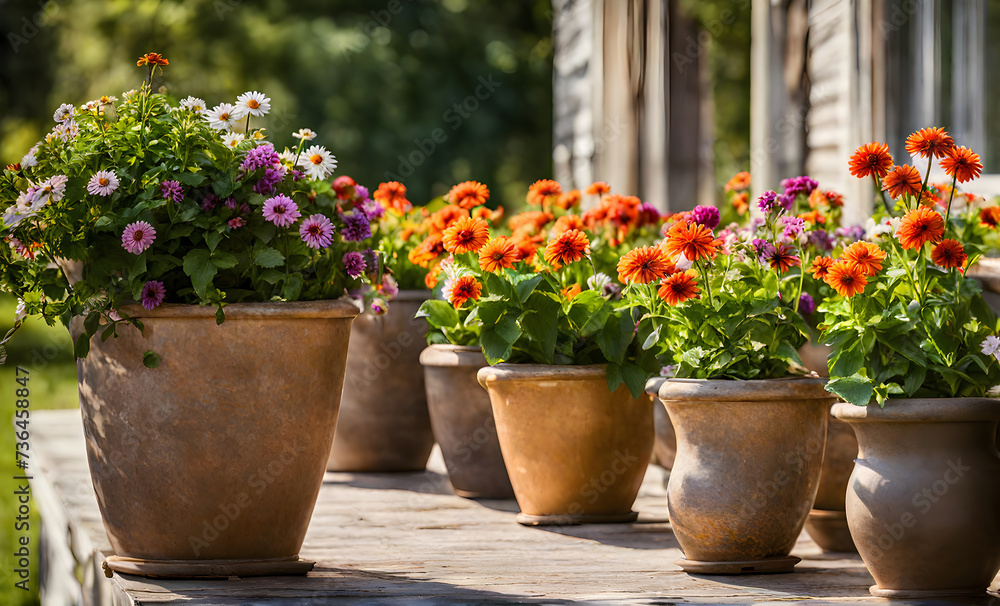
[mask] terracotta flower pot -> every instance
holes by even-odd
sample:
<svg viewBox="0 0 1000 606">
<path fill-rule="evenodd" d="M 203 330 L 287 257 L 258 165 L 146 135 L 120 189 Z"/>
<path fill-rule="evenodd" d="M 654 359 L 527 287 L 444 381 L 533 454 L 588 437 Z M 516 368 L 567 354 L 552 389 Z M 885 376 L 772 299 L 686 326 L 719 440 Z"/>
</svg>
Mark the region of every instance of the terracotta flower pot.
<svg viewBox="0 0 1000 606">
<path fill-rule="evenodd" d="M 870 589 L 874 596 L 894 598 L 925 598 L 984 594 L 1000 567 L 1000 456 L 995 443 L 1000 411 L 1000 401 L 984 398 L 890 400 L 883 409 L 875 405 L 860 407 L 841 403 L 833 407 L 833 415 L 851 424 L 857 433 L 860 451 L 850 482 L 846 503 L 848 523 L 859 552 L 877 584 Z"/>
<path fill-rule="evenodd" d="M 424 373 L 419 361 L 420 352 L 426 347 L 425 336 L 428 329 L 425 319 L 414 317 L 421 303 L 432 295 L 429 291 L 402 291 L 389 305 L 389 311 L 382 316 L 362 315 L 355 321 L 351 337 L 340 417 L 327 469 L 333 471 L 378 472 L 419 471 L 424 469 L 434 444 L 424 385 Z"/>
<path fill-rule="evenodd" d="M 501 364 L 480 369 L 478 380 L 489 392 L 501 447 L 515 495 L 521 511 L 516 520 L 526 525 L 626 522 L 633 521 L 638 515 L 631 510 L 650 459 L 653 443 L 653 410 L 649 398 L 633 399 L 624 385 L 611 394 L 608 390 L 604 366 L 577 366 Z"/>
<path fill-rule="evenodd" d="M 854 461 L 858 454 L 858 442 L 854 432 L 850 425 L 831 416 L 828 422 L 827 436 L 819 487 L 813 510 L 810 513 L 805 525 L 806 530 L 810 536 L 824 551 L 841 552 L 857 552 L 847 524 L 845 500 L 850 476 L 854 468 Z"/>
<path fill-rule="evenodd" d="M 118 339 L 93 339 L 89 357 L 78 361 L 80 399 L 90 468 L 107 534 L 116 553 L 105 565 L 116 571 L 153 576 L 216 577 L 304 573 L 314 565 L 297 559 L 324 475 L 337 418 L 351 324 L 359 309 L 345 300 L 290 303 L 233 304 L 226 307 L 226 321 L 217 327 L 214 307 L 163 305 L 151 312 L 137 307 L 126 310 L 144 323 L 144 336 L 132 326 L 121 327 Z M 151 350 L 162 360 L 156 369 L 145 368 L 142 357 Z"/>
<path fill-rule="evenodd" d="M 499 444 L 489 396 L 479 384 L 477 378 L 478 369 L 488 366 L 480 348 L 438 344 L 427 347 L 419 357 L 424 369 L 428 408 L 434 435 L 440 447 L 452 485 L 457 495 L 470 498 L 513 498 L 513 492 Z"/>
<path fill-rule="evenodd" d="M 829 410 L 836 398 L 823 389 L 825 380 L 814 378 L 747 381 L 675 379 L 666 380 L 658 391 L 676 430 L 678 450 L 667 488 L 667 502 L 672 528 L 685 557 L 676 563 L 691 573 L 731 574 L 791 571 L 800 558 L 788 556 L 812 507 L 818 486 Z"/>
<path fill-rule="evenodd" d="M 664 406 L 657 396 L 659 388 L 666 379 L 661 377 L 654 377 L 648 380 L 644 391 L 653 399 L 654 415 L 654 424 L 655 438 L 653 452 L 653 462 L 669 471 L 672 467 L 676 457 L 677 448 L 676 443 L 676 435 L 668 414 Z"/>
</svg>

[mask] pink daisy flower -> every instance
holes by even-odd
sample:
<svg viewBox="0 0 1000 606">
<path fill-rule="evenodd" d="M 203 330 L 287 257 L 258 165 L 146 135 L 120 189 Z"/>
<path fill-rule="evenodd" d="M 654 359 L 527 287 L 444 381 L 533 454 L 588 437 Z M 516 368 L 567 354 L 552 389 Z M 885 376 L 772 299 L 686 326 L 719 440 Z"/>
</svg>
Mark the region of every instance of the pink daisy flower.
<svg viewBox="0 0 1000 606">
<path fill-rule="evenodd" d="M 322 214 L 317 214 L 311 216 L 303 222 L 299 230 L 300 235 L 303 241 L 310 247 L 316 249 L 326 248 L 330 246 L 332 239 L 334 228 L 330 220 Z"/>
<path fill-rule="evenodd" d="M 301 215 L 295 202 L 287 196 L 280 194 L 265 201 L 262 211 L 264 218 L 278 226 L 283 227 L 287 227 L 296 221 Z"/>
<path fill-rule="evenodd" d="M 151 310 L 159 306 L 163 301 L 165 297 L 166 291 L 162 282 L 158 281 L 148 281 L 143 286 L 141 294 L 141 303 L 144 308 Z"/>
<path fill-rule="evenodd" d="M 115 174 L 110 171 L 99 171 L 92 176 L 87 185 L 87 191 L 93 195 L 108 196 L 118 188 L 119 182 Z"/>
<path fill-rule="evenodd" d="M 155 239 L 156 231 L 150 224 L 144 221 L 138 221 L 127 226 L 124 231 L 122 237 L 122 246 L 131 253 L 138 255 L 150 247 Z"/>
</svg>

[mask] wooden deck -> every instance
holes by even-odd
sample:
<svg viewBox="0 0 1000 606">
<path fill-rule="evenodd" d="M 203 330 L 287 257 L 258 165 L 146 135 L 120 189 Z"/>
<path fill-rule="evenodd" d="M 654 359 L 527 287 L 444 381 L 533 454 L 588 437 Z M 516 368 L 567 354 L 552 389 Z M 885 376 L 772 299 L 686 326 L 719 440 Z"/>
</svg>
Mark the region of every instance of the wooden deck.
<svg viewBox="0 0 1000 606">
<path fill-rule="evenodd" d="M 33 494 L 43 520 L 43 605 L 278 605 L 403 603 L 408 604 L 560 604 L 572 603 L 665 605 L 674 604 L 908 604 L 872 598 L 868 592 L 872 579 L 858 556 L 824 556 L 804 532 L 792 554 L 804 558 L 794 574 L 716 577 L 686 575 L 673 562 L 681 555 L 666 518 L 662 469 L 650 466 L 635 507 L 641 516 L 635 524 L 577 526 L 546 529 L 522 527 L 515 522 L 515 501 L 473 501 L 454 496 L 437 451 L 425 473 L 397 474 L 327 474 L 301 555 L 319 563 L 309 576 L 252 578 L 211 581 L 163 581 L 120 574 L 108 580 L 99 572 L 103 554 L 111 554 L 87 469 L 79 411 L 40 411 L 32 414 Z M 1000 597 L 964 602 L 1000 606 Z M 992 589 L 1000 588 L 999 576 Z"/>
</svg>

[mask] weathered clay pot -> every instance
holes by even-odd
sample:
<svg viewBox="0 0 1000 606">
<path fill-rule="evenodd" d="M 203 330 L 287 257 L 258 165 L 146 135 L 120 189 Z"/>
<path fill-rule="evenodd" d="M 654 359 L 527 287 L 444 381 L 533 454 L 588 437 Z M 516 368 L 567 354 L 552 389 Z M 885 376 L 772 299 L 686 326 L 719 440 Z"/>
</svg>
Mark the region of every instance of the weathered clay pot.
<svg viewBox="0 0 1000 606">
<path fill-rule="evenodd" d="M 420 355 L 420 361 L 424 368 L 428 407 L 434 435 L 439 444 L 453 488 L 459 496 L 471 498 L 514 498 L 497 435 L 489 394 L 478 384 L 477 375 L 479 369 L 488 365 L 480 347 L 470 347 L 438 344 L 427 347 Z"/>
<path fill-rule="evenodd" d="M 637 514 L 631 510 L 650 459 L 654 439 L 652 404 L 648 398 L 633 399 L 624 385 L 609 394 L 604 366 L 577 366 L 501 364 L 480 369 L 478 380 L 489 392 L 501 448 L 520 510 L 517 521 L 526 525 L 626 522 L 635 520 Z"/>
<path fill-rule="evenodd" d="M 678 450 L 667 488 L 667 505 L 673 531 L 685 556 L 676 563 L 690 573 L 731 574 L 791 571 L 800 558 L 788 556 L 811 508 L 818 488 L 829 408 L 836 398 L 823 389 L 824 380 L 815 378 L 748 381 L 676 379 L 666 380 L 658 391 L 675 427 Z"/>
<path fill-rule="evenodd" d="M 215 309 L 209 306 L 163 305 L 151 312 L 135 306 L 123 310 L 144 323 L 144 334 L 130 326 L 121 327 L 118 339 L 93 339 L 90 354 L 78 363 L 80 400 L 90 469 L 107 535 L 117 555 L 108 559 L 106 566 L 115 571 L 153 576 L 214 577 L 306 573 L 314 564 L 297 559 L 324 475 L 337 418 L 351 324 L 359 309 L 345 300 L 315 302 L 235 304 L 226 307 L 226 322 L 216 327 Z M 162 362 L 155 370 L 143 366 L 144 352 L 156 353 Z"/>
<path fill-rule="evenodd" d="M 827 436 L 819 487 L 814 506 L 805 524 L 805 529 L 813 540 L 825 551 L 840 552 L 857 552 L 847 524 L 845 502 L 849 479 L 854 468 L 854 461 L 858 453 L 858 443 L 854 431 L 849 424 L 831 416 L 828 422 Z"/>
<path fill-rule="evenodd" d="M 995 444 L 1000 411 L 1000 401 L 984 398 L 890 400 L 883 409 L 875 405 L 860 407 L 842 403 L 833 406 L 833 415 L 853 425 L 859 441 L 859 453 L 849 486 L 846 503 L 848 523 L 858 550 L 877 584 L 870 589 L 874 596 L 893 598 L 925 598 L 984 594 L 1000 567 L 1000 457 Z"/>
<path fill-rule="evenodd" d="M 425 319 L 414 317 L 421 303 L 431 296 L 430 291 L 402 291 L 389 304 L 389 311 L 380 317 L 364 313 L 355 321 L 351 337 L 340 417 L 327 468 L 332 471 L 376 472 L 419 471 L 424 469 L 434 444 L 424 385 L 424 373 L 419 361 L 420 352 L 424 349 L 427 326 Z"/>
<path fill-rule="evenodd" d="M 662 377 L 653 377 L 647 381 L 645 392 L 653 399 L 654 415 L 654 425 L 655 437 L 652 462 L 668 470 L 672 468 L 676 455 L 676 438 L 673 426 L 664 405 L 657 397 L 658 389 L 666 379 Z"/>
<path fill-rule="evenodd" d="M 806 369 L 813 372 L 822 377 L 828 377 L 829 375 L 827 358 L 832 350 L 831 346 L 813 343 L 812 341 L 808 341 L 797 351 Z"/>
</svg>

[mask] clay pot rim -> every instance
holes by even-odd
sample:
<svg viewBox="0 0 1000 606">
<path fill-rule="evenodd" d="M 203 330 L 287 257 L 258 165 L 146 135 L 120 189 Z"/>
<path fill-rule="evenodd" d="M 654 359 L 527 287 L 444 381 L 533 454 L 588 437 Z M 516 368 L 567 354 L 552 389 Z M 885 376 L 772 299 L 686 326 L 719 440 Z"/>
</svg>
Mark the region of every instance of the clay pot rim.
<svg viewBox="0 0 1000 606">
<path fill-rule="evenodd" d="M 311 301 L 237 303 L 226 305 L 224 311 L 227 321 L 234 319 L 293 318 L 353 318 L 360 314 L 362 310 L 350 299 L 327 299 Z M 217 308 L 209 305 L 185 304 L 163 304 L 149 311 L 138 304 L 121 307 L 130 317 L 138 319 L 215 319 Z"/>
<path fill-rule="evenodd" d="M 966 397 L 964 398 L 936 398 L 890 399 L 883 408 L 874 403 L 864 407 L 842 402 L 833 405 L 830 410 L 834 417 L 851 423 L 890 422 L 931 423 L 937 422 L 1000 421 L 1000 399 L 981 397 Z"/>
<path fill-rule="evenodd" d="M 501 363 L 497 365 L 482 367 L 476 375 L 480 383 L 485 386 L 487 382 L 546 379 L 570 381 L 593 380 L 599 378 L 605 381 L 607 365 L 557 365 Z"/>
<path fill-rule="evenodd" d="M 827 379 L 822 377 L 798 376 L 791 376 L 774 379 L 752 380 L 669 378 L 664 380 L 656 394 L 661 401 L 685 404 L 691 404 L 701 402 L 741 402 L 825 400 L 833 402 L 838 398 L 824 389 Z"/>
<path fill-rule="evenodd" d="M 659 376 L 654 376 L 647 380 L 644 390 L 644 392 L 655 397 L 656 397 L 661 386 L 667 379 L 667 377 Z"/>
<path fill-rule="evenodd" d="M 419 361 L 421 365 L 433 367 L 471 367 L 476 366 L 481 367 L 488 366 L 480 346 L 468 346 L 448 344 L 431 344 L 421 351 Z"/>
</svg>

